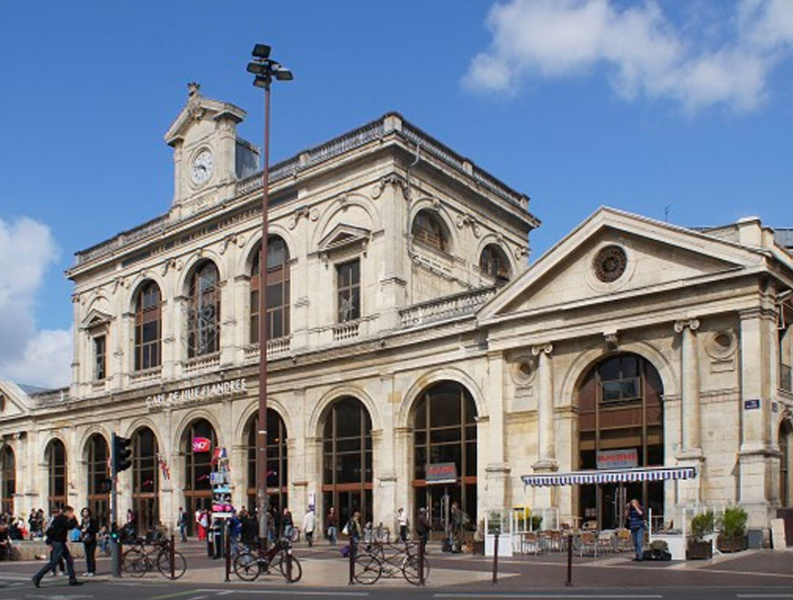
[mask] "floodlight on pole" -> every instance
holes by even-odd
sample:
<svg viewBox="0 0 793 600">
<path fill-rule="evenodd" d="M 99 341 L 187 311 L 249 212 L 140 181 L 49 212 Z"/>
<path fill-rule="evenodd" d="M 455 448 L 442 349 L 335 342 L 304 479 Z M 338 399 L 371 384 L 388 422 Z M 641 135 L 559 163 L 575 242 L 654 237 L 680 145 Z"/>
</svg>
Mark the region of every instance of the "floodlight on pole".
<svg viewBox="0 0 793 600">
<path fill-rule="evenodd" d="M 279 63 L 269 58 L 271 49 L 267 44 L 256 44 L 252 53 L 254 60 L 247 65 L 247 71 L 255 75 L 253 85 L 265 89 L 264 106 L 264 134 L 262 184 L 262 237 L 259 264 L 259 292 L 258 303 L 259 315 L 258 330 L 260 354 L 258 411 L 258 423 L 256 439 L 256 485 L 260 548 L 267 548 L 267 515 L 269 508 L 269 498 L 267 490 L 267 318 L 266 292 L 267 288 L 268 239 L 269 173 L 270 95 L 270 87 L 272 80 L 287 81 L 293 79 L 293 74 Z"/>
</svg>

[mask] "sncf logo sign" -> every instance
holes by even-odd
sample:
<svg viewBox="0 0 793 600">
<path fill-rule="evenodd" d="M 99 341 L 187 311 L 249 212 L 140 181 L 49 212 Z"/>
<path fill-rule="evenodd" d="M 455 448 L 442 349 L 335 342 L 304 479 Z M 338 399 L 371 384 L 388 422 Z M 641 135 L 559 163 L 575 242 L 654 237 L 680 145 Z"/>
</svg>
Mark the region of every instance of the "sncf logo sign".
<svg viewBox="0 0 793 600">
<path fill-rule="evenodd" d="M 192 449 L 194 453 L 206 452 L 210 451 L 211 444 L 211 440 L 209 438 L 199 437 L 194 437 L 192 441 Z"/>
</svg>

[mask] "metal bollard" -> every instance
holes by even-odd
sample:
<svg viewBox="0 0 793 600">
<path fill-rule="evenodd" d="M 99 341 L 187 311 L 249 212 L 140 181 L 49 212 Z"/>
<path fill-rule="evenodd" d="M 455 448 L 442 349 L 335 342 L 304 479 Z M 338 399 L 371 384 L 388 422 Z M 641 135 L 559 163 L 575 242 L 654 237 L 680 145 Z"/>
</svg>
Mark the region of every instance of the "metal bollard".
<svg viewBox="0 0 793 600">
<path fill-rule="evenodd" d="M 349 544 L 349 580 L 348 585 L 354 585 L 355 563 L 355 545 L 354 540 L 352 535 L 350 535 Z"/>
<path fill-rule="evenodd" d="M 170 574 L 171 580 L 175 580 L 175 541 L 173 531 L 170 537 L 170 545 L 169 549 L 170 559 Z"/>
<path fill-rule="evenodd" d="M 498 569 L 498 555 L 499 537 L 499 533 L 495 533 L 494 538 L 494 543 L 493 566 L 492 581 L 492 585 L 497 585 Z"/>
<path fill-rule="evenodd" d="M 423 539 L 420 539 L 418 544 L 419 578 L 419 585 L 424 586 L 425 584 L 424 557 L 425 559 L 425 543 Z"/>
<path fill-rule="evenodd" d="M 567 569 L 567 577 L 566 586 L 572 586 L 572 567 L 573 545 L 573 535 L 569 533 L 567 540 L 568 544 Z"/>
<path fill-rule="evenodd" d="M 230 582 L 231 562 L 231 556 L 230 521 L 227 521 L 226 525 L 225 546 L 225 582 Z"/>
</svg>

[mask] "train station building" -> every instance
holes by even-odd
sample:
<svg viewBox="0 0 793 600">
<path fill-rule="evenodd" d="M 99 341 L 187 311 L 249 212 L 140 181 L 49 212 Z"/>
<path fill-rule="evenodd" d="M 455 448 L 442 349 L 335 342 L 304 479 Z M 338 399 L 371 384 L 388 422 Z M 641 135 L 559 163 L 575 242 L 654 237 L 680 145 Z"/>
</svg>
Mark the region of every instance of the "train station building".
<svg viewBox="0 0 793 600">
<path fill-rule="evenodd" d="M 660 527 L 683 506 L 740 503 L 750 514 L 750 528 L 767 531 L 779 508 L 791 508 L 793 264 L 789 230 L 772 230 L 753 217 L 719 227 L 693 230 L 607 208 L 599 209 L 539 258 L 529 259 L 530 232 L 541 224 L 530 210 L 529 199 L 394 112 L 272 166 L 266 315 L 258 314 L 262 179 L 258 148 L 236 135 L 245 110 L 204 96 L 193 83 L 185 106 L 164 137 L 174 157 L 174 197 L 166 213 L 78 253 L 68 276 L 74 283 L 74 352 L 71 386 L 62 390 L 35 390 L 0 381 L 0 479 L 3 509 L 21 514 L 66 503 L 108 514 L 108 495 L 104 490 L 112 432 L 133 439 L 133 467 L 119 476 L 120 515 L 131 507 L 142 527 L 174 523 L 180 506 L 192 512 L 210 505 L 217 448 L 228 456 L 233 504 L 254 506 L 260 318 L 268 325 L 268 488 L 273 505 L 290 506 L 297 519 L 313 503 L 321 522 L 331 505 L 344 517 L 359 508 L 365 520 L 393 527 L 396 510 L 429 507 L 434 527 L 441 528 L 442 498 L 447 495 L 478 523 L 488 510 L 523 506 L 555 512 L 561 522 L 595 521 L 600 527 L 616 526 L 624 497 L 637 497 L 651 507 Z M 579 479 L 614 470 L 634 474 L 620 478 Z"/>
</svg>

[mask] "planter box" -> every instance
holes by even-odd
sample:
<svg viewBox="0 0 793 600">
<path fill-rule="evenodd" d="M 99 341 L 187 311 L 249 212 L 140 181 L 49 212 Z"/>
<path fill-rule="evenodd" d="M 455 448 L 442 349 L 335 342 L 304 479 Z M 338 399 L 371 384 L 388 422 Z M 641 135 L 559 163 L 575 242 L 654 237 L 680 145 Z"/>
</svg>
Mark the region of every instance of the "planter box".
<svg viewBox="0 0 793 600">
<path fill-rule="evenodd" d="M 725 553 L 729 553 L 742 551 L 747 548 L 747 540 L 746 536 L 742 536 L 727 538 L 720 536 L 717 539 L 717 547 L 720 552 Z"/>
<path fill-rule="evenodd" d="M 690 540 L 688 544 L 686 555 L 687 560 L 697 560 L 712 559 L 713 547 L 712 541 L 696 541 Z"/>
</svg>

